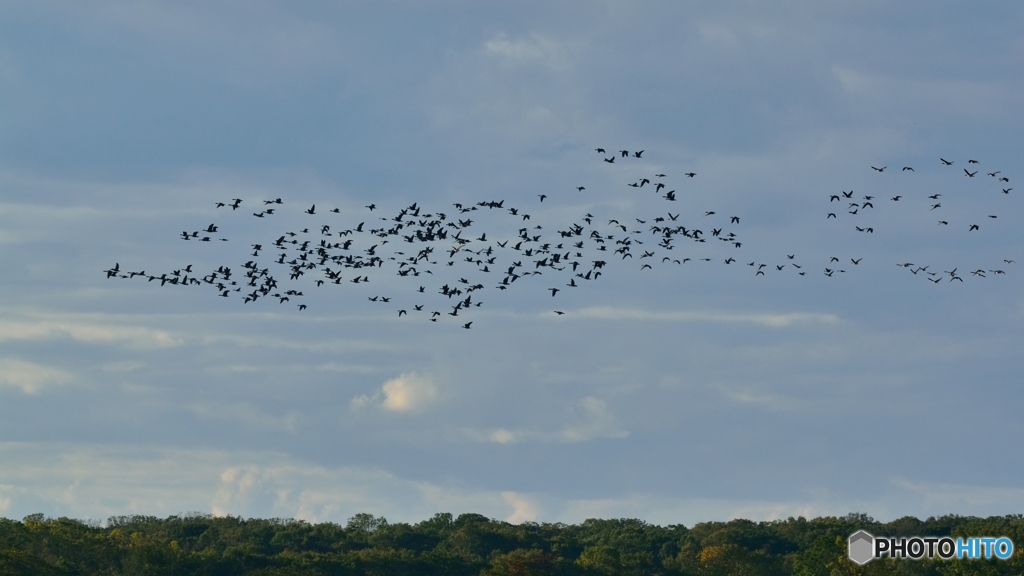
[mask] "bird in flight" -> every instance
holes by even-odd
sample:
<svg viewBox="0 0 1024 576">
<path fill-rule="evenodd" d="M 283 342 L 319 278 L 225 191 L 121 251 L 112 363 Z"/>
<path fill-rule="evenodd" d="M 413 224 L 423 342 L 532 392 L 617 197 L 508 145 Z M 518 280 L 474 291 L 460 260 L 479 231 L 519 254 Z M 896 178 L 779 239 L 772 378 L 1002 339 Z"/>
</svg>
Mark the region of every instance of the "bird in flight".
<svg viewBox="0 0 1024 576">
<path fill-rule="evenodd" d="M 752 239 L 739 237 L 741 217 L 728 216 L 728 226 L 712 227 L 708 235 L 687 223 L 686 218 L 717 215 L 706 207 L 688 206 L 678 214 L 641 213 L 629 214 L 588 214 L 558 230 L 557 240 L 540 226 L 506 230 L 486 228 L 494 223 L 494 217 L 450 220 L 441 212 L 431 214 L 416 203 L 379 218 L 383 224 L 360 223 L 355 227 L 317 221 L 307 229 L 278 230 L 272 238 L 252 245 L 249 258 L 235 277 L 225 265 L 204 276 L 187 266 L 172 273 L 148 275 L 144 272 L 122 272 L 119 265 L 104 271 L 107 278 L 132 278 L 139 276 L 170 286 L 210 285 L 217 288 L 217 296 L 228 297 L 242 290 L 245 304 L 267 296 L 285 303 L 302 297 L 301 290 L 287 290 L 283 283 L 308 281 L 319 286 L 369 285 L 372 271 L 392 269 L 397 276 L 422 279 L 408 287 L 420 298 L 429 297 L 427 276 L 441 277 L 449 267 L 472 266 L 466 273 L 452 277 L 439 293 L 457 304 L 448 313 L 468 321 L 457 323 L 467 330 L 473 323 L 464 317 L 483 303 L 469 299 L 470 293 L 492 287 L 470 275 L 480 273 L 497 275 L 492 286 L 499 291 L 529 284 L 524 278 L 540 275 L 555 276 L 553 284 L 575 288 L 562 297 L 567 298 L 586 282 L 598 279 L 605 261 L 595 259 L 593 269 L 576 270 L 599 251 L 644 260 L 638 270 L 697 261 L 735 263 L 743 257 L 720 257 L 711 251 L 714 238 L 725 241 L 731 249 L 745 249 Z M 461 212 L 496 209 L 518 220 L 529 218 L 515 203 L 478 198 L 475 202 L 454 205 Z M 651 183 L 654 193 L 648 202 L 677 201 L 675 190 L 662 192 L 671 185 L 662 172 L 646 178 L 636 175 L 632 187 L 640 189 Z M 828 195 L 830 203 L 849 201 L 849 213 L 863 218 L 867 207 L 882 213 L 887 205 L 875 208 L 870 195 L 853 202 L 854 190 Z M 227 228 L 227 223 L 212 224 L 205 227 L 187 228 L 180 237 L 186 240 L 209 241 L 211 236 L 225 242 L 219 231 Z M 400 294 L 393 294 L 397 306 L 386 311 L 414 321 L 427 315 L 408 313 L 409 307 L 418 312 L 425 310 L 425 304 L 404 300 Z M 793 254 L 784 254 L 786 264 L 761 264 L 755 274 L 763 277 L 774 266 L 781 274 L 792 266 L 797 274 L 805 275 Z M 608 152 L 602 147 L 597 150 L 605 163 L 614 164 L 617 158 L 641 158 L 645 150 Z M 673 258 L 665 252 L 677 249 L 681 240 L 693 241 L 706 252 Z M 281 199 L 260 200 L 267 209 L 253 213 L 263 219 L 259 224 L 275 222 L 272 205 L 288 205 Z M 317 214 L 315 203 L 302 210 L 301 201 L 292 208 L 318 218 L 335 218 L 328 213 L 343 214 L 339 207 Z M 908 190 L 906 194 L 889 197 L 911 211 L 920 192 Z M 258 262 L 265 257 L 288 272 L 283 277 Z M 536 193 L 542 208 L 548 207 L 561 196 Z M 215 202 L 215 208 L 230 206 L 235 211 L 243 201 L 237 198 L 227 202 Z M 450 256 L 438 266 L 433 253 L 435 246 Z M 932 211 L 942 206 L 939 193 L 930 195 Z M 864 268 L 859 267 L 862 258 L 848 258 L 859 273 L 869 267 L 874 256 Z M 392 301 L 392 297 L 367 295 L 369 301 L 380 303 Z M 826 268 L 826 276 L 842 277 L 845 270 Z M 442 312 L 433 312 L 427 320 L 434 322 L 444 321 Z M 627 223 L 634 221 L 649 230 L 631 230 Z M 872 226 L 853 226 L 859 232 L 874 233 Z M 464 229 L 471 226 L 481 231 L 462 237 Z M 346 268 L 357 270 L 343 281 L 341 271 Z M 547 288 L 553 298 L 565 288 Z M 1002 212 L 982 212 L 991 218 L 1004 216 Z M 955 200 L 944 212 L 960 210 Z M 642 209 L 641 200 L 630 197 L 629 202 Z M 973 177 L 979 172 L 963 169 L 966 176 Z M 980 231 L 980 225 L 970 224 L 968 231 Z M 379 208 L 375 203 L 364 206 L 372 212 Z M 902 172 L 915 172 L 912 166 L 902 166 Z M 265 255 L 264 245 L 274 251 L 272 256 Z M 881 174 L 887 167 L 870 166 Z M 685 172 L 684 177 L 695 178 L 696 172 Z M 838 218 L 837 213 L 827 212 L 826 218 Z M 301 311 L 306 309 L 306 303 L 296 303 Z M 986 172 L 995 179 L 1002 173 Z M 336 243 L 331 237 L 347 237 Z M 1006 184 L 1002 194 L 1012 191 Z M 946 166 L 954 163 L 940 158 Z M 587 188 L 577 185 L 579 193 Z M 555 310 L 557 317 L 566 312 Z M 757 259 L 748 264 L 757 267 Z"/>
</svg>

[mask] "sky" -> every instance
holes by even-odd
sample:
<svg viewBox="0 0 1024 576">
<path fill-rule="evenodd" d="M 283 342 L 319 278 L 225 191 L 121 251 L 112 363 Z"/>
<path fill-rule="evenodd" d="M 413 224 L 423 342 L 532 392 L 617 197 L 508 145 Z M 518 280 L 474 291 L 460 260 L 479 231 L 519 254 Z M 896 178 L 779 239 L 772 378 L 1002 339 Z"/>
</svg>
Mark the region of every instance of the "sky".
<svg viewBox="0 0 1024 576">
<path fill-rule="evenodd" d="M 341 522 L 360 512 L 411 523 L 441 512 L 472 512 L 511 522 L 563 522 L 626 517 L 662 524 L 866 513 L 876 518 L 1012 514 L 1024 508 L 1024 460 L 1020 459 L 1024 260 L 1020 96 L 1024 87 L 1024 6 L 998 2 L 472 2 L 115 1 L 61 4 L 0 0 L 0 517 L 34 514 L 102 520 L 125 513 L 164 516 L 193 512 Z M 313 243 L 353 241 L 357 255 L 375 245 L 382 262 L 372 272 L 340 268 L 345 284 L 316 286 L 324 265 L 292 280 L 273 243 L 288 231 Z M 347 230 L 393 225 L 402 210 L 447 215 L 419 278 L 399 277 L 399 261 L 421 245 Z M 250 260 L 273 273 L 290 300 L 200 286 L 160 285 L 160 277 L 192 265 L 197 279 L 227 265 L 240 281 Z M 537 264 L 539 244 L 579 242 L 580 274 L 605 261 L 597 280 Z M 483 284 L 460 314 L 440 287 Z M 672 215 L 706 242 L 680 234 L 662 248 L 658 231 Z M 489 274 L 472 260 L 489 244 L 497 261 Z M 522 262 L 516 283 L 499 290 L 505 267 Z M 544 239 L 512 250 L 523 226 Z M 556 232 L 586 225 L 585 235 L 569 240 Z"/>
</svg>

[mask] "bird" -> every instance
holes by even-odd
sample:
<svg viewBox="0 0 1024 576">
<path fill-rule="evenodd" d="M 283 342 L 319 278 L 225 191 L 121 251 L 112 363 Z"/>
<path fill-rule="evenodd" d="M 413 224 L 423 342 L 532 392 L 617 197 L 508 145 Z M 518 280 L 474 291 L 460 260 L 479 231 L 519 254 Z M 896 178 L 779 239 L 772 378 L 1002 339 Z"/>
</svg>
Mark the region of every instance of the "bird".
<svg viewBox="0 0 1024 576">
<path fill-rule="evenodd" d="M 498 224 L 502 217 L 524 222 L 530 215 L 502 200 L 479 198 L 454 204 L 459 213 L 497 209 L 492 217 L 455 219 L 415 203 L 378 216 L 379 224 L 363 222 L 354 227 L 319 220 L 307 228 L 276 232 L 270 239 L 242 242 L 250 247 L 243 265 L 233 273 L 223 265 L 204 273 L 189 266 L 165 273 L 128 272 L 116 266 L 104 271 L 107 278 L 145 278 L 166 287 L 212 286 L 215 296 L 229 298 L 239 291 L 244 303 L 253 303 L 265 297 L 295 302 L 300 311 L 307 308 L 301 301 L 301 282 L 325 290 L 332 285 L 369 284 L 372 270 L 389 270 L 401 278 L 420 278 L 406 288 L 427 298 L 443 283 L 439 298 L 454 301 L 447 315 L 462 318 L 458 323 L 467 328 L 473 319 L 465 317 L 484 305 L 477 290 L 527 290 L 531 288 L 523 278 L 536 275 L 555 276 L 553 284 L 561 288 L 548 288 L 553 298 L 566 287 L 582 287 L 584 282 L 599 280 L 606 262 L 597 260 L 589 271 L 584 263 L 600 251 L 646 261 L 632 273 L 653 270 L 654 262 L 682 264 L 695 261 L 735 263 L 742 258 L 762 277 L 774 266 L 781 273 L 791 264 L 797 274 L 805 275 L 793 254 L 783 254 L 786 264 L 757 264 L 757 259 L 719 256 L 714 238 L 730 244 L 729 250 L 744 250 L 753 240 L 741 237 L 740 216 L 728 216 L 731 231 L 715 220 L 706 237 L 686 219 L 717 214 L 698 205 L 675 214 L 643 213 L 638 202 L 636 214 L 581 214 L 579 224 L 568 220 L 553 231 L 547 224 L 506 232 Z M 276 207 L 280 215 L 291 209 L 319 218 L 346 214 L 340 207 L 317 213 L 315 203 L 306 208 L 279 199 L 256 201 L 266 208 L 252 213 L 271 224 Z M 830 203 L 848 201 L 848 214 L 862 216 L 875 209 L 870 195 L 855 201 L 853 189 L 828 196 Z M 229 229 L 227 222 L 209 223 L 204 229 L 181 231 L 180 239 L 201 241 L 226 240 L 219 231 Z M 636 178 L 631 186 L 640 189 L 651 183 L 655 194 L 668 201 L 677 201 L 676 190 L 664 191 L 668 184 L 663 173 Z M 609 155 L 604 149 L 597 150 L 607 164 L 621 158 L 641 158 L 643 150 Z M 685 240 L 704 252 L 672 259 L 667 250 L 682 251 Z M 917 193 L 890 196 L 892 202 L 905 200 L 908 218 Z M 427 309 L 425 302 L 397 310 L 398 318 Z M 560 196 L 537 192 L 541 209 L 545 209 Z M 472 275 L 482 273 L 498 276 L 493 284 L 478 283 Z M 393 296 L 367 296 L 370 302 L 401 301 L 400 293 Z M 215 210 L 230 205 L 235 211 L 243 201 L 236 199 L 214 203 Z M 837 279 L 846 275 L 842 269 L 826 269 L 825 275 Z M 941 194 L 931 194 L 931 210 L 939 208 Z M 917 266 L 910 271 L 925 277 L 935 274 Z M 445 322 L 442 311 L 428 317 L 431 322 Z M 962 208 L 951 200 L 944 215 Z M 859 273 L 862 258 L 848 258 Z M 872 226 L 858 225 L 856 231 L 874 233 Z M 449 256 L 439 264 L 433 250 Z M 991 218 L 1004 218 L 1004 213 L 985 213 Z M 471 226 L 480 232 L 465 234 L 464 229 Z M 968 231 L 980 231 L 980 225 L 970 225 Z M 368 204 L 366 210 L 377 211 L 377 204 Z M 838 219 L 836 212 L 827 212 L 826 217 Z M 437 278 L 433 289 L 426 278 Z M 949 280 L 964 280 L 954 272 Z M 1003 195 L 1013 189 L 1004 183 Z M 965 169 L 965 174 L 972 177 L 978 173 Z M 831 265 L 839 265 L 840 259 L 834 256 Z M 870 168 L 882 173 L 887 166 Z M 562 296 L 571 299 L 576 289 Z"/>
<path fill-rule="evenodd" d="M 887 167 L 888 166 L 884 166 L 880 168 L 879 167 L 871 166 L 872 169 L 880 173 L 884 171 Z"/>
</svg>

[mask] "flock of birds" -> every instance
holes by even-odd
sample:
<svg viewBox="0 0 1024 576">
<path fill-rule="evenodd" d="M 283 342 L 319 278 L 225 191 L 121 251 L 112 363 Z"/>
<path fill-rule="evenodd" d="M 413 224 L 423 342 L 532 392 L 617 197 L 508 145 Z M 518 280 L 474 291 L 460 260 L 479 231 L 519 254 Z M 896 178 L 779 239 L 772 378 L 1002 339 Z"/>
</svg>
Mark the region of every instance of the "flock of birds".
<svg viewBox="0 0 1024 576">
<path fill-rule="evenodd" d="M 266 241 L 249 244 L 242 264 L 223 264 L 200 273 L 191 264 L 161 273 L 122 270 L 119 263 L 104 271 L 107 278 L 139 279 L 165 287 L 197 287 L 215 290 L 220 298 L 239 298 L 246 304 L 266 300 L 307 309 L 304 297 L 309 290 L 332 286 L 359 286 L 371 305 L 390 305 L 397 318 L 420 318 L 433 322 L 450 318 L 467 330 L 473 326 L 468 316 L 483 305 L 482 294 L 538 284 L 554 299 L 599 279 L 609 266 L 629 264 L 643 271 L 659 266 L 680 266 L 714 262 L 749 266 L 754 277 L 784 272 L 804 276 L 813 269 L 789 254 L 775 262 L 740 262 L 745 240 L 740 237 L 741 216 L 704 210 L 688 213 L 671 210 L 678 198 L 665 173 L 658 173 L 626 183 L 636 191 L 649 192 L 661 208 L 646 217 L 612 218 L 585 212 L 574 221 L 552 229 L 533 222 L 533 213 L 546 205 L 547 194 L 539 194 L 530 207 L 506 204 L 505 200 L 482 200 L 467 204 L 456 203 L 448 210 L 427 209 L 417 201 L 383 217 L 375 203 L 364 206 L 364 219 L 355 225 L 337 223 L 343 212 L 340 208 L 323 209 L 314 204 L 303 210 L 309 224 L 270 235 Z M 927 200 L 921 208 L 938 216 L 938 226 L 961 225 L 943 211 L 941 193 L 915 199 L 899 195 L 884 199 L 843 191 L 830 195 L 826 220 L 859 219 L 853 229 L 871 235 L 875 228 L 863 219 L 880 204 Z M 1005 259 L 1000 267 L 968 271 L 931 269 L 931 265 L 900 261 L 899 266 L 934 283 L 1003 274 L 1013 260 Z M 286 203 L 280 198 L 259 201 L 253 209 L 242 199 L 236 198 L 213 205 L 226 216 L 274 220 Z M 202 229 L 181 231 L 180 240 L 192 242 L 226 242 L 219 224 L 212 223 Z M 643 157 L 644 150 L 608 152 L 601 147 L 595 150 L 606 164 L 635 162 Z M 832 256 L 822 267 L 826 278 L 841 274 L 864 259 Z M 999 184 L 1002 195 L 1010 195 L 1009 179 L 996 171 L 986 173 Z M 729 253 L 724 257 L 697 256 L 713 243 Z M 964 222 L 965 233 L 980 232 L 981 222 Z M 406 284 L 413 297 L 395 295 L 395 285 Z M 378 281 L 383 273 L 401 278 L 401 283 Z M 980 171 L 964 169 L 965 177 L 975 178 Z M 887 166 L 871 167 L 877 174 L 887 173 Z M 698 175 L 690 170 L 682 175 L 692 180 Z M 941 159 L 943 166 L 951 167 L 955 162 Z M 898 172 L 915 172 L 907 165 Z M 682 247 L 700 247 L 692 253 Z"/>
<path fill-rule="evenodd" d="M 838 203 L 839 208 L 830 208 L 825 219 L 856 218 L 875 210 L 875 203 L 916 203 L 915 209 L 932 215 L 938 227 L 952 227 L 968 233 L 981 232 L 983 220 L 992 221 L 998 219 L 998 214 L 971 215 L 970 220 L 963 220 L 964 212 L 943 206 L 943 194 L 936 192 L 920 194 L 915 198 L 901 194 L 879 199 L 872 195 L 855 196 L 852 190 L 829 195 L 829 204 Z M 958 266 L 948 270 L 931 269 L 933 265 L 901 261 L 898 266 L 935 284 L 943 282 L 962 282 L 965 274 L 978 278 L 985 278 L 989 275 L 1004 275 L 1006 266 L 1014 264 L 1014 259 L 1005 258 L 995 264 L 996 268 L 976 267 L 962 272 Z M 987 177 L 997 182 L 991 193 L 995 195 L 1009 196 L 1012 190 L 1009 179 L 1000 170 L 986 172 Z M 981 172 L 978 159 L 969 159 L 962 173 L 963 178 L 976 178 Z M 854 224 L 856 232 L 874 234 L 874 227 L 866 224 Z M 955 165 L 955 161 L 939 157 L 942 167 L 951 167 Z M 872 165 L 870 169 L 879 174 L 886 173 L 887 166 L 876 167 Z M 913 166 L 903 166 L 899 173 L 915 173 Z M 831 276 L 830 269 L 826 268 L 826 274 Z M 954 176 L 961 173 L 952 169 Z"/>
</svg>

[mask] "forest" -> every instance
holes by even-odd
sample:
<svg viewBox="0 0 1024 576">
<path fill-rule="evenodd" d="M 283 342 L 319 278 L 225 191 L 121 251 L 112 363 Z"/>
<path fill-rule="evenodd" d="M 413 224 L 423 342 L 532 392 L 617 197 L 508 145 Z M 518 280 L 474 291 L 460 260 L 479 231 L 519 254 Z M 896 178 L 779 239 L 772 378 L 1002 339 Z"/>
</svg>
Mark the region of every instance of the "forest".
<svg viewBox="0 0 1024 576">
<path fill-rule="evenodd" d="M 475 514 L 440 514 L 415 524 L 391 522 L 364 512 L 351 517 L 345 525 L 286 519 L 254 519 L 193 513 L 164 519 L 139 515 L 110 517 L 105 523 L 31 514 L 20 521 L 0 517 L 0 575 L 215 575 L 219 576 L 408 575 L 638 575 L 737 576 L 940 575 L 1024 574 L 1024 557 L 1018 544 L 1024 541 L 1024 515 L 993 517 L 946 516 L 921 520 L 909 516 L 882 524 L 864 514 L 808 519 L 802 517 L 762 522 L 744 520 L 661 526 L 634 519 L 590 519 L 575 525 L 559 523 L 510 523 Z M 1009 560 L 876 560 L 859 567 L 847 558 L 847 537 L 861 528 L 878 536 L 1008 536 L 1016 545 Z"/>
</svg>

